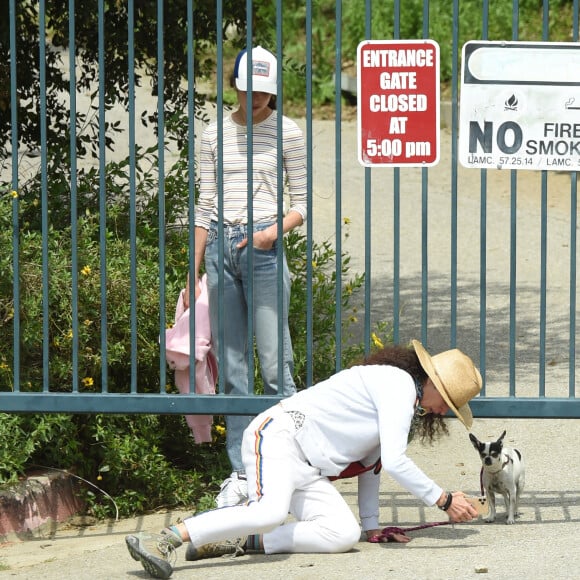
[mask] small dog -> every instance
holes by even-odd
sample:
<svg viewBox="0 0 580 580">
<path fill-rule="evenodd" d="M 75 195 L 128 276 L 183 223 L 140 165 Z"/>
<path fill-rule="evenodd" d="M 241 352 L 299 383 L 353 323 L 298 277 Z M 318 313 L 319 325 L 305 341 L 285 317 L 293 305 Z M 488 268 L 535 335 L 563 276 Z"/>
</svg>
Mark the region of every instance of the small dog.
<svg viewBox="0 0 580 580">
<path fill-rule="evenodd" d="M 488 497 L 489 509 L 489 514 L 485 521 L 490 522 L 495 521 L 496 511 L 495 493 L 501 494 L 504 498 L 507 514 L 507 524 L 513 524 L 518 511 L 519 500 L 524 488 L 525 478 L 525 471 L 523 459 L 521 453 L 516 449 L 504 447 L 502 442 L 507 432 L 505 430 L 496 442 L 480 442 L 473 434 L 469 434 L 470 440 L 480 456 L 482 463 L 481 477 L 482 487 Z"/>
</svg>

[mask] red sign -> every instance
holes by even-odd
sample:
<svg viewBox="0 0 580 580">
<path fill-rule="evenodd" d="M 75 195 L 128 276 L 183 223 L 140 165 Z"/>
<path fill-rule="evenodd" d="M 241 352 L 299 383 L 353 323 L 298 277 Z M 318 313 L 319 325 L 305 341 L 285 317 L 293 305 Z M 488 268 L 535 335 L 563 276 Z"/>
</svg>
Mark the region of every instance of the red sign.
<svg viewBox="0 0 580 580">
<path fill-rule="evenodd" d="M 437 164 L 439 160 L 440 113 L 439 82 L 439 46 L 434 40 L 417 40 L 382 41 L 367 40 L 360 43 L 357 50 L 358 152 L 359 162 L 364 166 L 421 166 L 425 167 Z"/>
</svg>

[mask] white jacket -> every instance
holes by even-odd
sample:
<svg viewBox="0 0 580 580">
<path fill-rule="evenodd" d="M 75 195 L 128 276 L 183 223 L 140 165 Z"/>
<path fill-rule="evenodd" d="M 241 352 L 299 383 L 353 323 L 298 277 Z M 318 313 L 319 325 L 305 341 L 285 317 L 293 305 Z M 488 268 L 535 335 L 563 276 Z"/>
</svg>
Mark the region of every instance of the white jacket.
<svg viewBox="0 0 580 580">
<path fill-rule="evenodd" d="M 422 471 L 406 454 L 409 431 L 417 399 L 414 381 L 410 374 L 396 367 L 381 365 L 363 365 L 341 371 L 328 379 L 285 400 L 280 403 L 285 410 L 301 411 L 305 417 L 303 425 L 296 433 L 296 439 L 309 462 L 320 469 L 322 474 L 331 477 L 340 475 L 351 463 L 360 462 L 367 466 L 373 465 L 380 459 L 383 469 L 404 488 L 428 505 L 435 505 L 443 490 Z M 379 507 L 378 496 L 380 477 L 371 470 L 359 476 L 359 511 L 364 530 L 378 528 Z"/>
</svg>

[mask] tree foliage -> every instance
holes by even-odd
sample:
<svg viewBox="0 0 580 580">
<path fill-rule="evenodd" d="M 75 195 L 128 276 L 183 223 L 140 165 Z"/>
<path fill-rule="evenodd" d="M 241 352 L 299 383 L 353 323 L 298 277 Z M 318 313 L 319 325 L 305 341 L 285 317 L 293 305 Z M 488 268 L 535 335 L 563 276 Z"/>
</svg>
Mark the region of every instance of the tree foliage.
<svg viewBox="0 0 580 580">
<path fill-rule="evenodd" d="M 130 77 L 129 54 L 133 55 L 134 81 L 137 86 L 150 81 L 152 94 L 157 95 L 159 90 L 158 75 L 162 70 L 165 110 L 168 116 L 186 110 L 187 90 L 183 83 L 188 71 L 188 0 L 181 0 L 159 3 L 154 0 L 137 0 L 133 3 L 132 26 L 127 2 L 116 1 L 104 2 L 102 46 L 104 66 L 99 63 L 100 29 L 98 5 L 95 1 L 80 0 L 75 3 L 74 23 L 69 19 L 69 0 L 53 0 L 45 3 L 46 12 L 42 21 L 38 2 L 15 2 L 17 74 L 17 111 L 20 145 L 33 150 L 39 147 L 41 129 L 40 100 L 46 98 L 47 122 L 47 148 L 51 151 L 61 151 L 63 157 L 67 158 L 70 143 L 69 102 L 62 97 L 69 92 L 69 54 L 74 49 L 76 68 L 76 91 L 94 93 L 100 80 L 103 84 L 105 110 L 109 110 L 118 102 L 128 107 Z M 191 15 L 193 43 L 192 51 L 196 80 L 208 75 L 215 69 L 214 49 L 218 36 L 216 24 L 216 3 L 209 0 L 196 0 Z M 11 134 L 10 55 L 10 21 L 9 0 L 0 0 L 0 84 L 3 88 L 0 104 L 0 156 L 5 157 L 8 146 L 7 137 Z M 77 113 L 77 154 L 83 155 L 89 152 L 97 156 L 98 124 L 89 122 L 91 111 Z M 245 4 L 233 0 L 226 0 L 223 4 L 223 32 L 231 27 L 239 32 L 241 44 L 245 33 Z M 115 126 L 105 122 L 108 147 L 113 148 Z M 41 35 L 45 40 L 45 60 L 40 63 Z M 46 79 L 45 92 L 41 95 L 41 74 Z M 196 93 L 198 104 L 203 102 L 204 94 Z M 158 3 L 164 7 L 162 14 L 158 13 Z M 159 51 L 159 38 L 164 49 Z"/>
</svg>

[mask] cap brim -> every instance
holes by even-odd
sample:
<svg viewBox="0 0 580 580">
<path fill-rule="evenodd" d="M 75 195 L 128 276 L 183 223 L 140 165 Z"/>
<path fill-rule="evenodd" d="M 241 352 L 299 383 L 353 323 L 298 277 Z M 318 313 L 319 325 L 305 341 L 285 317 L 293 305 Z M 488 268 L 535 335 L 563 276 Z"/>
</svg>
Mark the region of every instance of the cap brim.
<svg viewBox="0 0 580 580">
<path fill-rule="evenodd" d="M 416 340 L 412 340 L 413 347 L 419 359 L 421 365 L 448 406 L 452 410 L 455 415 L 465 426 L 469 430 L 473 423 L 473 416 L 469 406 L 465 405 L 458 409 L 451 400 L 432 362 L 431 356 L 429 354 L 420 342 Z"/>
<path fill-rule="evenodd" d="M 252 87 L 252 92 L 261 92 L 273 95 L 277 95 L 277 86 L 272 83 L 267 83 L 254 80 Z M 248 91 L 247 82 L 245 79 L 236 78 L 235 81 L 236 88 L 241 91 L 246 92 Z"/>
</svg>

